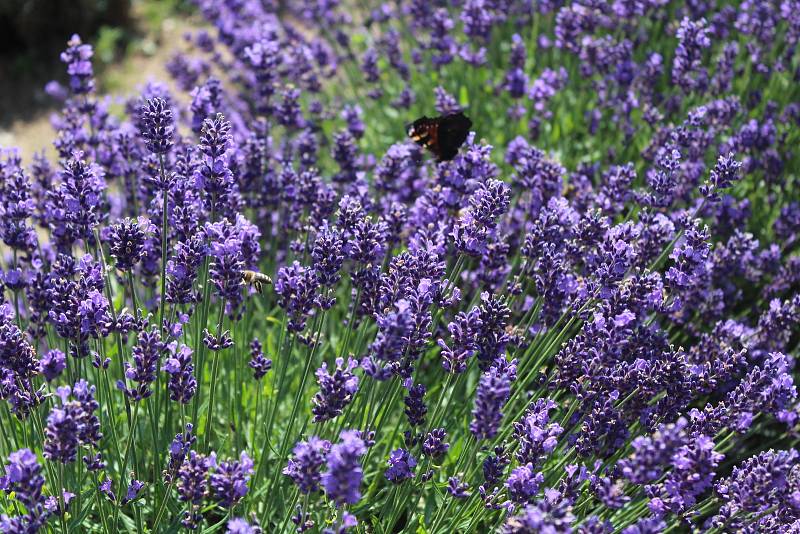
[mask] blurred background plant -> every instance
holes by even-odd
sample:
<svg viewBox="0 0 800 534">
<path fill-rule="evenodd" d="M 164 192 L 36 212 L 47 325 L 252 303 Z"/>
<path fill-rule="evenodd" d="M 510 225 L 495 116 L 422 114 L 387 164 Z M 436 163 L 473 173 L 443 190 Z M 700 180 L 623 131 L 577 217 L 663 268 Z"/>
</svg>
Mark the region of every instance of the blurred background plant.
<svg viewBox="0 0 800 534">
<path fill-rule="evenodd" d="M 73 34 L 78 33 L 94 46 L 95 54 L 94 61 L 98 87 L 103 92 L 118 93 L 128 91 L 150 78 L 168 80 L 168 75 L 164 67 L 166 55 L 180 42 L 179 36 L 200 21 L 188 0 L 2 0 L 0 4 L 0 125 L 0 146 L 17 146 L 27 155 L 39 150 L 52 151 L 50 139 L 53 133 L 48 114 L 58 109 L 58 102 L 46 94 L 45 86 L 50 80 L 66 81 L 59 58 L 63 45 Z"/>
</svg>

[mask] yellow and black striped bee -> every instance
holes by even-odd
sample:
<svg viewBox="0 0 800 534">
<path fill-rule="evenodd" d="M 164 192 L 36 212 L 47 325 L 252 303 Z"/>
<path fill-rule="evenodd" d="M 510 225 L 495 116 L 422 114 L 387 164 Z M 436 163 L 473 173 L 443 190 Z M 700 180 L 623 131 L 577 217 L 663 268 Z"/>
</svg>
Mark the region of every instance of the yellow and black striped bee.
<svg viewBox="0 0 800 534">
<path fill-rule="evenodd" d="M 244 270 L 242 273 L 242 283 L 245 285 L 250 285 L 260 294 L 262 293 L 264 284 L 271 285 L 272 281 L 270 277 L 262 273 L 250 270 Z"/>
</svg>

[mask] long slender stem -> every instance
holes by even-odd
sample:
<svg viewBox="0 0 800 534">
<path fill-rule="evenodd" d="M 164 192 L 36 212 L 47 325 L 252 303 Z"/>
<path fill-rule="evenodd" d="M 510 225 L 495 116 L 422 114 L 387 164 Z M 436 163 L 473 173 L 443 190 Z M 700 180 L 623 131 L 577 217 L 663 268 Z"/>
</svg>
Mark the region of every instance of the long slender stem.
<svg viewBox="0 0 800 534">
<path fill-rule="evenodd" d="M 162 191 L 162 212 L 161 241 L 161 261 L 160 284 L 159 328 L 163 337 L 166 297 L 166 273 L 168 242 L 168 212 L 169 190 L 165 187 Z M 165 171 L 164 154 L 160 154 L 159 159 L 159 169 L 162 184 L 166 184 Z"/>
<path fill-rule="evenodd" d="M 212 426 L 213 420 L 215 395 L 217 383 L 217 377 L 219 370 L 219 362 L 221 350 L 214 350 L 211 378 L 210 385 L 209 402 L 205 429 L 204 434 L 204 450 L 208 452 L 210 443 Z M 216 334 L 219 341 L 222 333 L 222 328 L 224 317 L 225 304 L 223 300 L 220 304 L 220 309 L 217 324 Z"/>
</svg>

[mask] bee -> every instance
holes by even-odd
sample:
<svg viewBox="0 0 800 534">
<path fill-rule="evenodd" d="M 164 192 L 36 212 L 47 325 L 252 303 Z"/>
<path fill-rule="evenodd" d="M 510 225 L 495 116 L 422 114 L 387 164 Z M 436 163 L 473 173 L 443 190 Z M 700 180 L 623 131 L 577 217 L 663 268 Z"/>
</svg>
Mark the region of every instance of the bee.
<svg viewBox="0 0 800 534">
<path fill-rule="evenodd" d="M 260 294 L 262 293 L 264 284 L 272 284 L 272 281 L 270 277 L 262 273 L 245 269 L 242 273 L 242 283 L 245 285 L 250 285 Z"/>
</svg>

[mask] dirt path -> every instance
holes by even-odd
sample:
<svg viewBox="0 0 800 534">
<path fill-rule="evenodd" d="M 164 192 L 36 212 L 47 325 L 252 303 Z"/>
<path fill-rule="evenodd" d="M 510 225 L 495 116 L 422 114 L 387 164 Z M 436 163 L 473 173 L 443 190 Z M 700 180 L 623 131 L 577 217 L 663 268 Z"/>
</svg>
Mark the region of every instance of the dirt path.
<svg viewBox="0 0 800 534">
<path fill-rule="evenodd" d="M 165 67 L 167 61 L 176 51 L 186 47 L 183 36 L 188 31 L 192 31 L 202 27 L 201 19 L 170 17 L 165 19 L 159 28 L 149 30 L 137 47 L 137 51 L 128 54 L 120 61 L 105 68 L 98 82 L 99 92 L 117 97 L 124 97 L 133 93 L 140 87 L 149 81 L 158 81 L 167 84 L 174 92 L 178 92 Z M 24 161 L 29 162 L 35 152 L 44 151 L 51 160 L 56 156 L 52 144 L 56 134 L 49 121 L 55 106 L 50 106 L 42 87 L 30 89 L 41 92 L 36 98 L 44 103 L 25 111 L 9 125 L 0 126 L 0 147 L 4 148 L 15 147 L 19 149 Z M 14 95 L 3 95 L 12 99 Z"/>
</svg>

